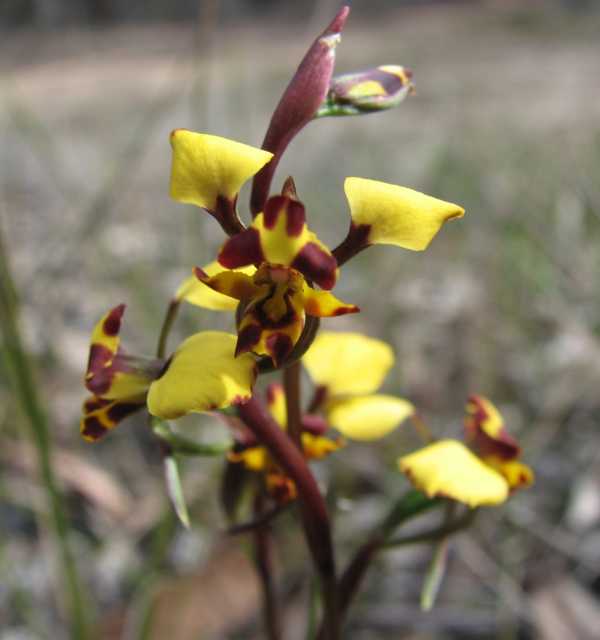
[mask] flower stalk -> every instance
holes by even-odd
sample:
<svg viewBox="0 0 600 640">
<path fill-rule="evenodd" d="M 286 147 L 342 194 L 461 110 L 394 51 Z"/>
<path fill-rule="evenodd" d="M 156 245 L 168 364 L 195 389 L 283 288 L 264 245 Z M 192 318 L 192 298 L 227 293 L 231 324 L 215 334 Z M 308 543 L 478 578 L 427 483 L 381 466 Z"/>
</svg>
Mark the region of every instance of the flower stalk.
<svg viewBox="0 0 600 640">
<path fill-rule="evenodd" d="M 301 518 L 308 546 L 321 582 L 324 610 L 324 639 L 335 640 L 339 639 L 339 625 L 337 609 L 337 589 L 333 548 L 330 523 L 326 505 L 314 478 L 301 453 L 257 399 L 254 397 L 239 406 L 239 415 L 258 440 L 262 442 L 285 472 L 295 483 L 298 493 Z"/>
</svg>

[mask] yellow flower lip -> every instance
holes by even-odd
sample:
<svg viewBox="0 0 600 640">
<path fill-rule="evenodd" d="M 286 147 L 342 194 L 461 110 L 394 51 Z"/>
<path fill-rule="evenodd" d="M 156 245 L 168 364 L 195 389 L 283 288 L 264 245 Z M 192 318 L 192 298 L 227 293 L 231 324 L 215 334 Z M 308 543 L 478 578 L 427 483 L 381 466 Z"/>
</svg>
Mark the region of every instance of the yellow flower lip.
<svg viewBox="0 0 600 640">
<path fill-rule="evenodd" d="M 304 330 L 306 314 L 317 317 L 328 317 L 357 312 L 358 307 L 341 302 L 328 291 L 317 291 L 308 286 L 302 274 L 292 267 L 279 264 L 262 263 L 253 276 L 233 271 L 224 271 L 210 277 L 200 269 L 195 268 L 195 275 L 203 283 L 218 292 L 236 299 L 242 303 L 238 331 L 238 338 L 235 351 L 236 355 L 249 352 L 269 356 L 276 367 L 280 366 L 290 354 Z"/>
</svg>

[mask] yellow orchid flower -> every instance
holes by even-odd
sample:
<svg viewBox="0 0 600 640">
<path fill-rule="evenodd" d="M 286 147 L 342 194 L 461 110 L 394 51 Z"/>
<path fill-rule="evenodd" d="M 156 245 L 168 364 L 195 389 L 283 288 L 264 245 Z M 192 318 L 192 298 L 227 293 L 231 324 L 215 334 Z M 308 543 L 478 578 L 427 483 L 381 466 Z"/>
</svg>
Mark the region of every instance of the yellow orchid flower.
<svg viewBox="0 0 600 640">
<path fill-rule="evenodd" d="M 338 278 L 338 265 L 371 244 L 393 244 L 413 250 L 424 250 L 445 221 L 462 216 L 465 211 L 460 207 L 399 186 L 361 178 L 346 178 L 345 191 L 350 205 L 352 222 L 347 239 L 332 253 L 307 226 L 304 206 L 297 198 L 291 178 L 285 185 L 282 194 L 265 198 L 264 205 L 247 230 L 239 220 L 235 208 L 238 191 L 243 183 L 262 169 L 273 158 L 270 153 L 223 138 L 176 129 L 172 134 L 173 159 L 171 179 L 171 195 L 179 201 L 193 203 L 206 209 L 216 217 L 230 236 L 219 252 L 218 263 L 229 271 L 220 271 L 213 263 L 206 269 L 195 268 L 195 276 L 221 296 L 210 298 L 186 279 L 175 296 L 207 308 L 230 309 L 233 304 L 224 302 L 223 295 L 241 302 L 236 355 L 251 352 L 270 357 L 276 366 L 282 365 L 293 349 L 304 329 L 306 316 L 327 317 L 357 312 L 359 307 L 341 302 L 330 293 Z M 389 66 L 380 68 L 378 77 L 390 79 L 409 86 L 409 78 L 403 68 Z M 238 271 L 255 267 L 257 272 Z M 313 289 L 313 282 L 323 290 Z"/>
<path fill-rule="evenodd" d="M 120 332 L 125 305 L 120 305 L 107 312 L 96 325 L 92 333 L 87 370 L 85 376 L 85 386 L 93 395 L 84 401 L 80 429 L 82 436 L 89 441 L 98 440 L 127 416 L 146 406 L 152 414 L 162 418 L 172 418 L 195 412 L 203 412 L 222 408 L 242 401 L 250 397 L 256 376 L 256 363 L 250 354 L 238 359 L 234 357 L 236 337 L 227 333 L 212 331 L 198 333 L 185 340 L 168 360 L 128 355 L 120 346 Z"/>
<path fill-rule="evenodd" d="M 438 496 L 447 497 L 466 504 L 471 507 L 500 504 L 506 500 L 512 491 L 533 484 L 534 472 L 518 460 L 520 449 L 517 442 L 506 432 L 501 414 L 489 400 L 480 396 L 471 396 L 466 407 L 467 415 L 465 422 L 468 441 L 474 447 L 475 453 L 457 440 L 442 440 L 398 459 L 398 465 L 416 487 L 431 497 Z"/>
<path fill-rule="evenodd" d="M 328 291 L 335 283 L 337 276 L 336 260 L 329 251 L 306 226 L 304 206 L 292 196 L 272 196 L 265 205 L 265 212 L 258 215 L 250 228 L 230 238 L 220 250 L 218 262 L 229 270 L 212 275 L 197 267 L 194 273 L 200 281 L 218 293 L 240 301 L 243 309 L 238 328 L 237 354 L 252 352 L 270 357 L 278 367 L 291 352 L 304 328 L 306 316 L 329 317 L 358 312 L 358 307 L 340 301 Z M 258 265 L 253 275 L 236 270 Z M 327 290 L 315 290 L 307 281 L 313 281 Z"/>
<path fill-rule="evenodd" d="M 238 442 L 228 456 L 230 462 L 241 463 L 249 470 L 265 474 L 266 487 L 270 495 L 280 504 L 293 500 L 296 496 L 295 484 L 283 472 L 275 462 L 265 447 L 257 442 L 250 434 L 244 433 L 243 441 Z M 304 415 L 302 421 L 301 440 L 304 457 L 308 460 L 316 460 L 324 458 L 344 445 L 342 438 L 329 438 L 324 435 L 328 425 L 313 415 Z M 266 397 L 269 411 L 277 423 L 283 430 L 287 430 L 287 414 L 285 394 L 282 385 L 274 383 L 268 386 Z"/>
<path fill-rule="evenodd" d="M 367 441 L 383 438 L 414 413 L 414 406 L 406 400 L 394 396 L 374 393 L 380 386 L 394 362 L 393 350 L 385 342 L 356 333 L 332 332 L 321 331 L 301 361 L 317 387 L 317 393 L 328 423 L 350 439 Z"/>
</svg>

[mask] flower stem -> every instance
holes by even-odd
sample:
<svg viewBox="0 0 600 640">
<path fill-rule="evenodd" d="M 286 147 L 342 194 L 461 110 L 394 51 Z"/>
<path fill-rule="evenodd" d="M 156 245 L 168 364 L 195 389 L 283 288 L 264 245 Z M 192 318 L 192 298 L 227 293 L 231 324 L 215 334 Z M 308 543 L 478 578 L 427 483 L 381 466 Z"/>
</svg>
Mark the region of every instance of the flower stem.
<svg viewBox="0 0 600 640">
<path fill-rule="evenodd" d="M 166 353 L 167 343 L 168 337 L 178 313 L 180 305 L 180 300 L 173 298 L 170 302 L 165 315 L 159 337 L 156 354 L 158 358 L 164 358 Z"/>
<path fill-rule="evenodd" d="M 287 422 L 287 432 L 294 443 L 301 452 L 302 450 L 301 425 L 301 413 L 300 398 L 301 394 L 300 383 L 300 363 L 297 361 L 283 369 L 283 383 L 286 400 Z"/>
<path fill-rule="evenodd" d="M 4 246 L 3 238 L 0 233 L 0 323 L 3 339 L 3 354 L 7 372 L 15 393 L 28 420 L 31 438 L 35 447 L 42 481 L 50 511 L 51 521 L 69 603 L 69 611 L 71 632 L 70 637 L 76 640 L 82 640 L 89 637 L 89 631 L 82 587 L 77 572 L 75 561 L 69 545 L 69 525 L 65 511 L 63 496 L 57 484 L 52 463 L 48 421 L 38 391 L 29 357 L 25 350 L 19 329 L 18 304 L 13 280 Z"/>
<path fill-rule="evenodd" d="M 264 444 L 280 466 L 294 482 L 298 491 L 300 512 L 306 540 L 321 582 L 324 610 L 324 639 L 339 640 L 339 622 L 337 610 L 337 588 L 334 557 L 329 517 L 325 503 L 314 478 L 301 453 L 281 429 L 261 403 L 254 397 L 238 407 L 239 415 L 260 442 Z"/>
<path fill-rule="evenodd" d="M 265 628 L 268 640 L 281 640 L 282 634 L 282 620 L 276 592 L 273 573 L 274 557 L 274 542 L 271 530 L 268 524 L 263 523 L 253 531 L 254 543 L 254 555 L 257 572 L 260 578 L 263 596 L 263 614 Z M 256 520 L 260 519 L 262 515 L 262 496 L 258 495 L 255 501 L 254 509 Z"/>
</svg>

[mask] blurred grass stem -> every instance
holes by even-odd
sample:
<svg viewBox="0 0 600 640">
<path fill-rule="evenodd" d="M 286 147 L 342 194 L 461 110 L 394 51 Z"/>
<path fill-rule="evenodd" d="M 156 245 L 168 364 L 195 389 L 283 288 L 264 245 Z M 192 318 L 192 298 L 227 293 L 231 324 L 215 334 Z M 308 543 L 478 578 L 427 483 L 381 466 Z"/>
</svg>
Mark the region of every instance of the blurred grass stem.
<svg viewBox="0 0 600 640">
<path fill-rule="evenodd" d="M 5 247 L 3 236 L 0 229 L 0 323 L 2 327 L 3 343 L 2 353 L 7 373 L 15 394 L 29 424 L 30 437 L 35 447 L 42 481 L 50 511 L 50 518 L 60 561 L 64 586 L 67 592 L 69 618 L 72 639 L 81 640 L 89 637 L 86 612 L 83 597 L 84 592 L 77 573 L 75 562 L 68 543 L 69 527 L 61 492 L 58 487 L 52 464 L 48 423 L 37 388 L 30 360 L 24 348 L 19 329 L 18 301 Z"/>
</svg>

